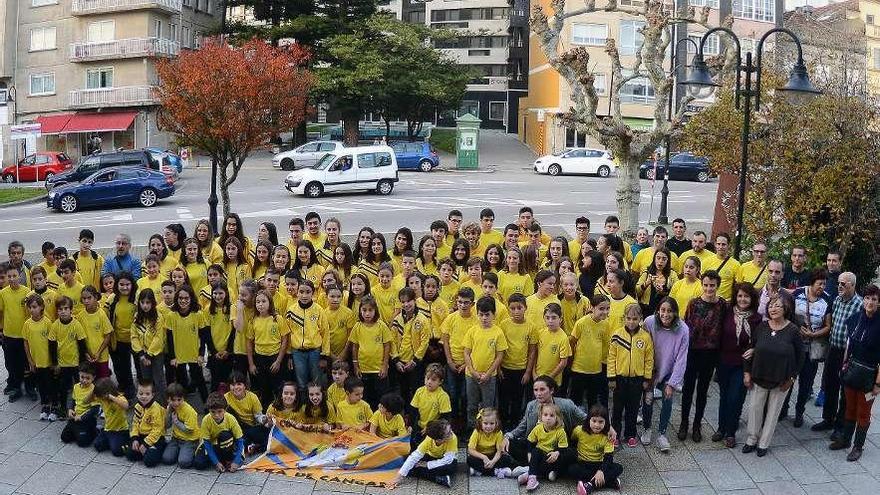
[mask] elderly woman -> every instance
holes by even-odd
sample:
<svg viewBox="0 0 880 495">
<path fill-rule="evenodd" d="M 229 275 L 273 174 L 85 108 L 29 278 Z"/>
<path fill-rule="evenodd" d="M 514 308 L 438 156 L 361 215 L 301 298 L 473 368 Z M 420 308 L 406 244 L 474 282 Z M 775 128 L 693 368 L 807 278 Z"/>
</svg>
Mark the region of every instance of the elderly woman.
<svg viewBox="0 0 880 495">
<path fill-rule="evenodd" d="M 842 376 L 845 398 L 845 418 L 844 431 L 838 440 L 831 444 L 830 450 L 842 450 L 848 448 L 854 432 L 855 436 L 847 460 L 851 462 L 857 461 L 861 456 L 870 423 L 871 412 L 875 397 L 880 393 L 880 317 L 877 312 L 880 301 L 880 289 L 875 285 L 870 285 L 864 290 L 863 301 L 863 309 L 852 316 L 846 324 L 849 337 L 847 344 Z"/>
<path fill-rule="evenodd" d="M 761 323 L 752 333 L 752 348 L 745 354 L 743 384 L 752 392 L 751 405 L 748 417 L 748 436 L 741 452 L 748 454 L 756 450 L 759 457 L 766 455 L 778 421 L 778 417 L 786 395 L 792 386 L 803 364 L 805 357 L 799 329 L 791 320 L 794 314 L 793 301 L 786 293 L 781 293 L 766 302 L 766 313 L 769 319 Z"/>
</svg>

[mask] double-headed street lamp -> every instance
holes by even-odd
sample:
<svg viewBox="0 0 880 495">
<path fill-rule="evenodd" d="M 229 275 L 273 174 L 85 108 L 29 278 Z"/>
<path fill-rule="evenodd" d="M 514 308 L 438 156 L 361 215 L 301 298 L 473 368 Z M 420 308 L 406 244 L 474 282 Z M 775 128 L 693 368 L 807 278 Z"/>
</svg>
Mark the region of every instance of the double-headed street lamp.
<svg viewBox="0 0 880 495">
<path fill-rule="evenodd" d="M 788 29 L 777 27 L 766 32 L 760 39 L 757 45 L 757 62 L 753 64 L 751 51 L 746 53 L 745 64 L 742 63 L 740 41 L 734 32 L 728 28 L 716 27 L 706 32 L 701 39 L 698 50 L 685 84 L 692 88 L 707 88 L 713 90 L 719 86 L 713 79 L 703 56 L 705 44 L 709 36 L 718 31 L 726 32 L 735 41 L 737 57 L 737 67 L 735 89 L 735 107 L 744 113 L 741 138 L 741 162 L 738 192 L 737 223 L 734 257 L 739 258 L 742 246 L 744 209 L 745 203 L 746 181 L 748 169 L 748 149 L 750 134 L 750 120 L 752 109 L 758 111 L 760 107 L 762 52 L 764 42 L 770 35 L 778 32 L 785 33 L 793 40 L 797 48 L 797 60 L 785 85 L 777 90 L 793 94 L 814 95 L 822 93 L 812 85 L 804 62 L 802 46 L 798 37 Z M 754 88 L 752 84 L 752 74 L 755 74 Z"/>
</svg>

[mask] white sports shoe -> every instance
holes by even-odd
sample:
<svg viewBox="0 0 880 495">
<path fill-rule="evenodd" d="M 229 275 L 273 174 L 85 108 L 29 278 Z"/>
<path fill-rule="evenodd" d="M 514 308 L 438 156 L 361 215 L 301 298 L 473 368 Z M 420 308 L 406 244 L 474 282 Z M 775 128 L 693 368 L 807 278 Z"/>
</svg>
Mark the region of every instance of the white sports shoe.
<svg viewBox="0 0 880 495">
<path fill-rule="evenodd" d="M 651 444 L 652 442 L 652 430 L 650 429 L 646 429 L 643 433 L 640 438 L 642 445 L 647 446 Z"/>
<path fill-rule="evenodd" d="M 668 452 L 670 449 L 670 443 L 666 435 L 660 434 L 657 439 L 657 445 L 658 449 L 662 452 Z"/>
</svg>

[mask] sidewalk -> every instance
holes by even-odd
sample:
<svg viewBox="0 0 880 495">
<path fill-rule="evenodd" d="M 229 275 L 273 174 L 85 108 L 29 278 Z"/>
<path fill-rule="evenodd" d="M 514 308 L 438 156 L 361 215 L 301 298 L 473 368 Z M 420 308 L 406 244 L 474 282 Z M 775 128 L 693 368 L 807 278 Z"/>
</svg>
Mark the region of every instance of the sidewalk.
<svg viewBox="0 0 880 495">
<path fill-rule="evenodd" d="M 703 431 L 705 440 L 699 444 L 688 441 L 683 445 L 674 438 L 679 416 L 677 409 L 673 416 L 674 427 L 670 427 L 671 453 L 662 455 L 654 447 L 620 448 L 615 454 L 615 460 L 624 466 L 622 494 L 774 494 L 880 494 L 880 430 L 873 427 L 862 459 L 856 463 L 845 462 L 845 452 L 827 451 L 828 442 L 823 434 L 811 432 L 809 426 L 818 418 L 820 410 L 809 404 L 804 428 L 794 429 L 790 420 L 780 423 L 767 457 L 760 459 L 709 441 L 717 416 L 717 386 L 712 384 Z M 0 494 L 52 495 L 56 494 L 87 495 L 328 495 L 332 493 L 363 494 L 388 493 L 384 490 L 327 482 L 301 481 L 279 475 L 244 472 L 220 475 L 210 471 L 201 472 L 162 466 L 150 469 L 110 455 L 61 443 L 59 437 L 64 422 L 39 422 L 39 405 L 26 399 L 9 405 L 5 396 L 0 396 Z M 473 494 L 478 495 L 516 495 L 522 492 L 513 480 L 498 480 L 494 478 L 469 478 L 462 463 L 452 489 L 446 489 L 425 481 L 407 480 L 394 492 L 403 495 Z M 575 495 L 575 483 L 567 480 L 553 483 L 541 481 L 540 495 Z M 741 446 L 745 427 L 737 435 Z"/>
<path fill-rule="evenodd" d="M 500 130 L 493 130 L 481 129 L 479 139 L 479 170 L 493 170 L 516 171 L 526 168 L 530 168 L 536 156 L 531 150 L 518 140 L 516 134 L 509 134 Z M 439 151 L 441 162 L 441 167 L 447 171 L 456 171 L 456 154 Z"/>
</svg>

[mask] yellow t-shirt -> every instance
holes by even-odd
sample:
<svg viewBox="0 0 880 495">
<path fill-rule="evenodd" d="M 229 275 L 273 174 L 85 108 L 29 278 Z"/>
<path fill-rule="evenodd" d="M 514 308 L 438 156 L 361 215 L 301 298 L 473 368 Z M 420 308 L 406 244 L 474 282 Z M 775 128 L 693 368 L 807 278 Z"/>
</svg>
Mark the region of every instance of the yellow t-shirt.
<svg viewBox="0 0 880 495">
<path fill-rule="evenodd" d="M 443 414 L 451 413 L 451 402 L 448 393 L 440 387 L 433 391 L 428 390 L 426 386 L 422 386 L 417 389 L 411 401 L 411 406 L 415 408 L 419 411 L 419 417 L 418 426 L 422 429 L 426 427 L 427 423 L 438 418 Z"/>
<path fill-rule="evenodd" d="M 252 426 L 256 424 L 255 416 L 262 413 L 263 409 L 259 399 L 252 391 L 245 391 L 244 397 L 240 399 L 236 397 L 232 391 L 228 391 L 224 395 L 229 407 L 234 413 L 237 418 L 246 426 Z"/>
<path fill-rule="evenodd" d="M 101 272 L 104 262 L 104 257 L 99 254 L 92 255 L 92 253 L 83 254 L 79 252 L 71 254 L 76 263 L 78 273 L 81 277 L 84 285 L 91 285 L 96 288 L 100 288 L 100 278 Z"/>
<path fill-rule="evenodd" d="M 63 282 L 56 287 L 52 287 L 60 298 L 62 296 L 67 296 L 74 302 L 73 311 L 74 315 L 78 315 L 85 310 L 84 309 L 81 301 L 82 291 L 84 287 L 81 283 L 75 282 L 74 285 L 69 287 Z"/>
<path fill-rule="evenodd" d="M 459 291 L 460 285 L 459 283 L 453 280 L 446 284 L 445 285 L 441 283 L 439 299 L 445 302 L 447 306 L 452 308 L 457 307 L 457 296 Z"/>
<path fill-rule="evenodd" d="M 570 357 L 572 353 L 568 336 L 561 329 L 552 333 L 546 326 L 538 332 L 538 347 L 536 364 L 535 365 L 535 376 L 548 375 L 555 369 L 561 360 Z M 557 384 L 561 384 L 561 372 L 556 375 L 552 375 Z"/>
<path fill-rule="evenodd" d="M 273 403 L 268 408 L 266 414 L 278 420 L 284 421 L 295 422 L 299 422 L 302 416 L 299 409 L 277 409 Z"/>
<path fill-rule="evenodd" d="M 191 312 L 184 317 L 177 312 L 171 311 L 165 319 L 166 326 L 172 333 L 174 356 L 178 364 L 190 364 L 198 362 L 200 347 L 200 341 L 199 330 L 208 326 L 208 322 L 204 312 L 200 311 Z"/>
<path fill-rule="evenodd" d="M 389 328 L 380 320 L 373 324 L 367 324 L 359 321 L 354 327 L 349 337 L 349 341 L 358 345 L 358 350 L 357 357 L 360 370 L 363 373 L 379 373 L 383 365 L 384 345 L 393 343 L 393 337 Z"/>
<path fill-rule="evenodd" d="M 534 293 L 534 286 L 531 277 L 527 274 L 509 273 L 506 269 L 498 273 L 498 293 L 503 301 L 507 301 L 512 293 L 520 293 L 527 297 Z"/>
<path fill-rule="evenodd" d="M 746 282 L 751 283 L 756 290 L 760 291 L 766 283 L 767 279 L 766 263 L 764 267 L 758 265 L 753 261 L 749 261 L 741 264 L 738 271 L 735 279 L 737 283 Z"/>
<path fill-rule="evenodd" d="M 322 354 L 327 356 L 336 357 L 340 356 L 344 351 L 349 339 L 349 335 L 357 321 L 357 317 L 352 310 L 341 304 L 338 309 L 335 310 L 328 308 L 324 310 L 322 322 L 323 323 L 322 336 Z"/>
<path fill-rule="evenodd" d="M 458 448 L 458 441 L 457 436 L 453 433 L 451 433 L 449 438 L 440 444 L 438 446 L 433 439 L 429 437 L 427 437 L 418 445 L 417 450 L 426 456 L 437 459 L 442 458 L 445 454 L 457 452 Z"/>
<path fill-rule="evenodd" d="M 67 323 L 63 323 L 60 319 L 53 322 L 50 327 L 48 339 L 57 342 L 57 364 L 61 367 L 77 367 L 80 361 L 78 341 L 86 339 L 85 331 L 80 320 L 74 319 Z"/>
<path fill-rule="evenodd" d="M 346 394 L 342 386 L 337 385 L 335 382 L 331 383 L 326 392 L 328 405 L 334 405 L 346 399 Z"/>
<path fill-rule="evenodd" d="M 527 297 L 526 306 L 527 308 L 525 317 L 536 326 L 540 327 L 544 326 L 544 311 L 547 305 L 551 303 L 559 303 L 559 301 L 555 294 L 552 294 L 541 299 L 537 293 L 536 293 Z"/>
<path fill-rule="evenodd" d="M 131 343 L 131 332 L 137 309 L 136 303 L 129 302 L 128 298 L 123 298 L 117 302 L 115 306 L 111 323 L 114 329 L 114 337 L 117 342 Z M 113 302 L 112 299 L 105 309 L 109 318 L 110 305 Z"/>
<path fill-rule="evenodd" d="M 255 309 L 251 308 L 245 307 L 243 311 L 243 318 L 244 326 L 241 331 L 236 331 L 233 344 L 233 353 L 242 355 L 246 354 L 246 331 L 247 323 L 255 317 Z M 234 303 L 230 308 L 230 320 L 233 324 L 234 329 L 234 323 L 237 317 L 238 308 Z"/>
<path fill-rule="evenodd" d="M 475 370 L 481 373 L 489 370 L 496 358 L 498 351 L 503 353 L 508 349 L 508 345 L 503 330 L 495 324 L 487 329 L 478 325 L 471 328 L 466 337 L 463 346 L 466 349 L 470 350 L 472 364 Z M 492 376 L 498 373 L 496 369 Z"/>
<path fill-rule="evenodd" d="M 564 429 L 561 425 L 549 431 L 545 430 L 545 425 L 539 421 L 529 434 L 527 438 L 529 442 L 537 444 L 537 448 L 543 452 L 547 453 L 568 447 L 568 439 Z"/>
<path fill-rule="evenodd" d="M 93 314 L 83 310 L 77 317 L 82 325 L 85 333 L 87 348 L 90 354 L 95 355 L 103 342 L 105 337 L 113 333 L 113 328 L 103 309 L 98 308 Z M 100 356 L 96 356 L 98 361 L 104 363 L 109 361 L 109 346 L 104 348 Z"/>
<path fill-rule="evenodd" d="M 578 461 L 595 463 L 602 462 L 606 454 L 613 454 L 614 447 L 606 434 L 598 434 L 584 431 L 582 426 L 578 426 L 573 430 L 571 435 L 573 442 L 577 444 Z"/>
<path fill-rule="evenodd" d="M 86 387 L 84 387 L 79 383 L 75 383 L 72 390 L 72 398 L 74 402 L 74 411 L 76 415 L 81 415 L 97 404 L 98 403 L 93 400 L 87 403 L 86 400 L 92 393 L 94 389 L 94 385 L 93 383 Z"/>
<path fill-rule="evenodd" d="M 680 318 L 684 318 L 685 313 L 689 302 L 693 299 L 700 297 L 702 294 L 702 284 L 700 279 L 696 279 L 692 282 L 690 282 L 685 278 L 676 281 L 670 291 L 670 297 L 676 300 L 678 304 Z"/>
<path fill-rule="evenodd" d="M 132 352 L 136 354 L 142 352 L 146 353 L 149 357 L 154 357 L 166 351 L 167 343 L 167 334 L 163 316 L 159 314 L 155 323 L 145 322 L 141 324 L 133 323 L 132 330 L 132 337 L 131 341 L 132 347 Z"/>
<path fill-rule="evenodd" d="M 230 431 L 235 441 L 243 436 L 242 430 L 237 420 L 229 412 L 225 413 L 223 421 L 217 423 L 210 414 L 206 414 L 202 420 L 200 431 L 202 439 L 212 444 L 216 445 L 218 435 L 224 431 Z"/>
<path fill-rule="evenodd" d="M 444 321 L 441 327 L 441 335 L 449 335 L 449 351 L 453 361 L 457 364 L 464 364 L 464 343 L 470 328 L 478 324 L 478 320 L 476 316 L 476 312 L 472 310 L 470 316 L 465 317 L 458 311 L 450 314 Z"/>
<path fill-rule="evenodd" d="M 177 411 L 178 420 L 189 430 L 188 432 L 181 429 L 175 424 L 170 424 L 173 438 L 185 441 L 195 441 L 199 439 L 200 432 L 198 420 L 198 415 L 195 409 L 188 403 L 184 401 L 179 407 Z M 171 409 L 169 405 L 166 412 L 170 415 Z"/>
<path fill-rule="evenodd" d="M 716 254 L 704 248 L 699 254 L 692 249 L 684 252 L 678 258 L 678 265 L 672 267 L 678 273 L 683 273 L 683 266 L 685 262 L 689 257 L 694 256 L 700 259 L 701 266 L 700 267 L 700 273 L 704 273 L 707 271 L 716 269 L 716 261 L 720 263 Z"/>
<path fill-rule="evenodd" d="M 200 263 L 196 262 L 185 264 L 185 269 L 187 273 L 191 287 L 196 288 L 207 286 L 207 266 L 204 262 Z"/>
<path fill-rule="evenodd" d="M 248 324 L 248 330 L 247 339 L 254 341 L 254 352 L 259 355 L 264 356 L 276 356 L 281 350 L 282 339 L 285 335 L 289 335 L 290 331 L 288 325 L 285 324 L 282 318 L 275 316 L 266 316 L 264 317 L 256 317 Z"/>
<path fill-rule="evenodd" d="M 369 421 L 373 413 L 370 407 L 365 401 L 361 400 L 359 402 L 352 404 L 347 400 L 343 400 L 338 403 L 335 408 L 336 416 L 336 422 L 343 426 L 358 427 L 363 425 Z"/>
<path fill-rule="evenodd" d="M 572 371 L 585 374 L 595 374 L 602 372 L 602 364 L 607 362 L 608 351 L 610 342 L 609 322 L 607 318 L 597 322 L 592 315 L 587 315 L 576 322 L 571 338 L 577 340 L 576 345 L 573 350 Z"/>
<path fill-rule="evenodd" d="M 738 261 L 731 256 L 725 261 L 716 255 L 716 259 L 713 265 L 713 269 L 717 270 L 721 279 L 721 283 L 718 289 L 718 296 L 732 302 L 734 294 L 732 294 L 734 284 L 741 265 Z"/>
<path fill-rule="evenodd" d="M 384 414 L 377 410 L 371 416 L 369 420 L 371 424 L 376 426 L 376 435 L 382 438 L 392 438 L 406 435 L 407 431 L 405 423 L 402 416 L 398 414 L 393 415 L 391 419 L 387 419 Z"/>
<path fill-rule="evenodd" d="M 622 298 L 618 299 L 609 296 L 610 304 L 609 314 L 607 319 L 609 323 L 609 333 L 612 333 L 616 330 L 624 326 L 625 311 L 626 307 L 637 302 L 632 296 L 625 294 Z"/>
<path fill-rule="evenodd" d="M 474 429 L 470 437 L 468 444 L 468 449 L 473 449 L 491 458 L 501 447 L 504 438 L 501 431 L 496 431 L 488 434 L 479 429 Z"/>
<path fill-rule="evenodd" d="M 24 338 L 27 342 L 30 354 L 37 368 L 47 368 L 52 365 L 49 350 L 49 331 L 52 324 L 44 315 L 39 321 L 35 321 L 30 317 L 24 324 L 22 332 Z"/>
<path fill-rule="evenodd" d="M 219 309 L 213 314 L 206 308 L 204 311 L 211 329 L 211 339 L 214 346 L 217 351 L 227 351 L 229 346 L 229 338 L 233 329 L 229 314 Z"/>
<path fill-rule="evenodd" d="M 409 363 L 416 359 L 420 360 L 424 358 L 428 344 L 433 334 L 430 318 L 417 310 L 416 309 L 415 316 L 408 321 L 404 323 L 402 314 L 398 315 L 395 319 L 392 325 L 392 333 L 399 342 L 396 349 L 392 354 L 396 356 L 402 363 Z"/>
<path fill-rule="evenodd" d="M 386 325 L 390 325 L 396 314 L 400 309 L 401 306 L 399 301 L 398 294 L 402 287 L 397 285 L 393 282 L 386 288 L 381 286 L 378 282 L 375 286 L 371 285 L 371 294 L 375 299 L 378 305 L 380 318 Z"/>
<path fill-rule="evenodd" d="M 139 295 L 141 291 L 148 288 L 152 290 L 157 300 L 161 299 L 161 284 L 165 280 L 159 273 L 155 278 L 151 278 L 147 275 L 142 276 L 137 282 L 137 292 Z"/>
<path fill-rule="evenodd" d="M 450 313 L 448 305 L 439 298 L 433 302 L 429 302 L 420 297 L 417 301 L 417 307 L 419 311 L 427 316 L 431 319 L 432 326 L 433 338 L 440 338 L 442 325 L 446 318 Z"/>
<path fill-rule="evenodd" d="M 129 427 L 127 419 L 127 410 L 121 407 L 116 403 L 108 398 L 95 399 L 101 406 L 105 419 L 104 430 L 109 431 L 127 431 Z M 118 394 L 118 397 L 125 398 L 123 394 Z"/>
<path fill-rule="evenodd" d="M 529 350 L 529 346 L 537 344 L 539 327 L 525 319 L 522 323 L 517 323 L 509 318 L 501 322 L 501 327 L 504 332 L 508 344 L 508 348 L 503 358 L 501 366 L 506 369 L 515 370 L 523 370 L 527 369 Z"/>
<path fill-rule="evenodd" d="M 15 338 L 23 338 L 23 327 L 25 320 L 29 318 L 29 313 L 25 305 L 25 300 L 30 291 L 28 287 L 21 285 L 14 291 L 10 285 L 0 290 L 0 311 L 3 315 L 3 332 L 5 336 Z"/>
<path fill-rule="evenodd" d="M 591 309 L 591 305 L 589 301 L 586 297 L 579 295 L 573 300 L 569 300 L 560 295 L 559 300 L 563 315 L 562 320 L 562 327 L 566 334 L 571 335 L 577 321 L 588 314 Z"/>
</svg>

